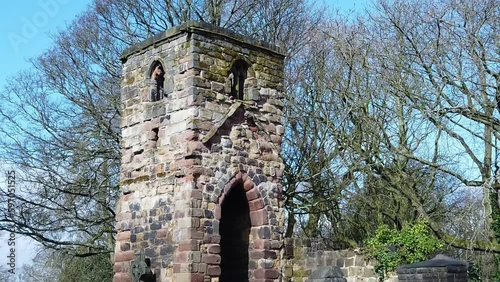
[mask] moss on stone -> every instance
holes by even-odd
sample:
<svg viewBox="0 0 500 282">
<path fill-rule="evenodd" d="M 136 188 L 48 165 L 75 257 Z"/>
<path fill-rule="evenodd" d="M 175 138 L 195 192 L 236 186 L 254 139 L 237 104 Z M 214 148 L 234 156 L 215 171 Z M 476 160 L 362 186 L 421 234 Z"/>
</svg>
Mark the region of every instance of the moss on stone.
<svg viewBox="0 0 500 282">
<path fill-rule="evenodd" d="M 122 112 L 122 116 L 128 116 L 132 114 L 133 112 L 133 110 L 131 109 L 126 109 Z"/>
<path fill-rule="evenodd" d="M 211 81 L 219 82 L 220 83 L 224 83 L 224 78 L 222 74 L 215 73 L 211 72 L 204 72 L 203 74 L 203 78 L 207 79 Z"/>
<path fill-rule="evenodd" d="M 210 71 L 214 73 L 219 75 L 224 76 L 226 75 L 228 70 L 226 68 L 220 67 L 216 65 L 212 65 L 211 67 L 210 65 Z"/>
<path fill-rule="evenodd" d="M 253 67 L 254 72 L 257 71 L 262 72 L 264 68 L 261 64 L 255 64 L 251 67 Z"/>
<path fill-rule="evenodd" d="M 211 66 L 210 65 L 203 61 L 200 61 L 199 64 L 199 68 L 202 69 L 207 69 Z"/>
<path fill-rule="evenodd" d="M 207 50 L 207 53 L 211 56 L 218 59 L 225 60 L 225 58 L 221 51 L 217 50 Z"/>
<path fill-rule="evenodd" d="M 127 85 L 129 85 L 135 82 L 135 78 L 136 77 L 132 76 L 128 78 L 126 82 Z"/>
<path fill-rule="evenodd" d="M 226 47 L 223 51 L 224 54 L 228 55 L 233 57 L 233 58 L 238 56 L 238 53 L 233 50 L 227 48 Z"/>
<path fill-rule="evenodd" d="M 294 269 L 293 272 L 292 277 L 296 278 L 301 277 L 309 277 L 311 273 L 311 270 L 306 270 L 302 268 L 297 268 L 299 269 Z"/>
<path fill-rule="evenodd" d="M 122 185 L 130 185 L 130 184 L 142 182 L 147 181 L 150 179 L 148 175 L 145 175 L 134 178 L 125 180 L 122 183 Z"/>
</svg>

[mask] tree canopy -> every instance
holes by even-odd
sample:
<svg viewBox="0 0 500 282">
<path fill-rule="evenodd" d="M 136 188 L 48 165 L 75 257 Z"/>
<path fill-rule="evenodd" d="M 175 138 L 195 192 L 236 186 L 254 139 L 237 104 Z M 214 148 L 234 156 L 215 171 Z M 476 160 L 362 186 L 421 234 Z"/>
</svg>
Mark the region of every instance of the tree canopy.
<svg viewBox="0 0 500 282">
<path fill-rule="evenodd" d="M 112 253 L 114 243 L 113 232 L 115 202 L 119 193 L 120 137 L 119 120 L 121 67 L 118 55 L 127 47 L 188 20 L 203 21 L 284 47 L 287 56 L 285 68 L 285 110 L 286 130 L 282 151 L 286 169 L 284 177 L 284 196 L 287 213 L 286 236 L 322 237 L 334 248 L 358 247 L 381 226 L 400 230 L 423 219 L 436 237 L 455 249 L 500 254 L 500 216 L 498 146 L 500 119 L 500 47 L 499 42 L 500 2 L 493 0 L 473 0 L 466 3 L 454 0 L 378 0 L 363 13 L 344 15 L 318 3 L 292 0 L 218 0 L 214 1 L 94 0 L 93 4 L 66 29 L 56 34 L 51 48 L 31 61 L 33 67 L 12 77 L 0 94 L 0 159 L 18 169 L 20 183 L 16 197 L 16 214 L 12 216 L 5 205 L 0 205 L 0 229 L 7 230 L 14 224 L 17 232 L 27 235 L 47 247 L 84 257 Z M 1 204 L 9 197 L 8 191 L 0 190 Z"/>
</svg>

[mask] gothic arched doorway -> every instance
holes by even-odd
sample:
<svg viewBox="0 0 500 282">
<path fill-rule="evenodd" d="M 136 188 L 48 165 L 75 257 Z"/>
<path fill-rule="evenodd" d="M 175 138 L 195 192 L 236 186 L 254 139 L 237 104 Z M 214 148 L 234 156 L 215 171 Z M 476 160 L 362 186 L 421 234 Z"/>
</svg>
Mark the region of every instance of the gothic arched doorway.
<svg viewBox="0 0 500 282">
<path fill-rule="evenodd" d="M 249 244 L 249 239 L 251 224 L 249 212 L 249 207 L 245 191 L 241 183 L 231 188 L 229 192 L 225 195 L 224 200 L 221 206 L 220 232 L 221 238 L 220 244 L 221 248 L 221 267 L 220 282 L 248 282 Z"/>
</svg>

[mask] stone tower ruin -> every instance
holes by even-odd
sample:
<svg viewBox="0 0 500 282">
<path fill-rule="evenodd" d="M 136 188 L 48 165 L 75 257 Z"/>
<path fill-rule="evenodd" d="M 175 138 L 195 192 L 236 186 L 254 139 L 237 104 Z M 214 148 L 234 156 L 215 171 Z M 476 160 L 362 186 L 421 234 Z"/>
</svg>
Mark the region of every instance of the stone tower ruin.
<svg viewBox="0 0 500 282">
<path fill-rule="evenodd" d="M 114 281 L 132 281 L 131 266 L 140 256 L 148 259 L 157 281 L 179 282 L 196 281 L 244 282 L 259 281 L 278 281 L 280 275 L 283 226 L 283 213 L 281 201 L 281 179 L 284 167 L 280 152 L 283 129 L 283 88 L 282 84 L 284 55 L 277 48 L 204 23 L 188 22 L 149 39 L 126 50 L 122 57 L 123 66 L 121 95 L 122 161 L 120 184 L 122 193 L 117 205 L 116 216 L 116 241 L 114 269 Z"/>
</svg>

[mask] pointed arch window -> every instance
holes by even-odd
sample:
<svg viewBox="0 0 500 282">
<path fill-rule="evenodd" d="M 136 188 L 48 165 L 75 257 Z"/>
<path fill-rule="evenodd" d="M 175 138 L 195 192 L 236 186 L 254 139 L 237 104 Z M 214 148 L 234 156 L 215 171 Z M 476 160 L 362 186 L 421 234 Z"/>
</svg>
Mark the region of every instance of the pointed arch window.
<svg viewBox="0 0 500 282">
<path fill-rule="evenodd" d="M 164 85 L 165 77 L 164 79 L 165 72 L 161 62 L 157 61 L 154 61 L 150 69 L 150 75 L 151 81 L 154 86 L 151 91 L 151 101 L 158 101 L 163 98 L 164 94 Z"/>
</svg>

